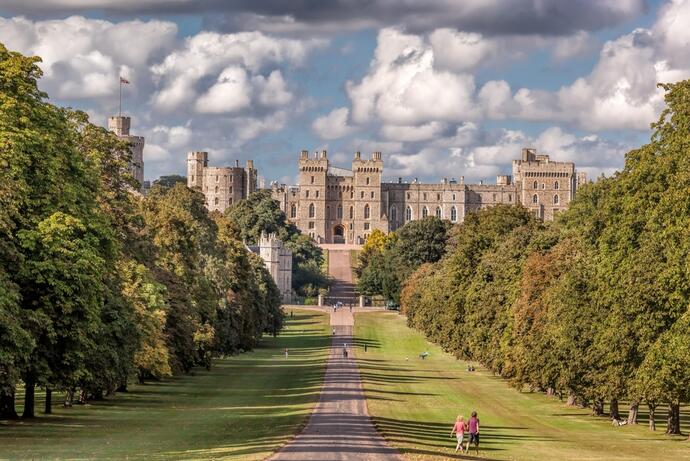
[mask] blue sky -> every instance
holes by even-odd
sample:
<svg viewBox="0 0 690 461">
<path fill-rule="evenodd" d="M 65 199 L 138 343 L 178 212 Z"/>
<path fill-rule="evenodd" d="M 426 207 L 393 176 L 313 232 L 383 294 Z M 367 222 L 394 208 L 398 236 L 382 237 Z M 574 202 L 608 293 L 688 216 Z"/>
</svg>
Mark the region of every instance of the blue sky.
<svg viewBox="0 0 690 461">
<path fill-rule="evenodd" d="M 222 165 L 253 159 L 266 181 L 294 182 L 298 151 L 327 149 L 333 163 L 347 167 L 354 151 L 383 151 L 386 177 L 416 177 L 429 182 L 446 176 L 491 181 L 496 174 L 510 172 L 510 162 L 524 146 L 534 147 L 558 160 L 573 161 L 590 175 L 611 174 L 622 166 L 625 152 L 649 139 L 649 125 L 663 107 L 663 95 L 654 85 L 659 81 L 675 81 L 690 76 L 689 38 L 683 25 L 690 23 L 690 7 L 686 0 L 662 1 L 627 0 L 601 1 L 470 0 L 450 7 L 443 0 L 432 0 L 424 4 L 396 0 L 312 2 L 186 0 L 46 0 L 5 0 L 0 11 L 0 40 L 10 49 L 43 56 L 45 77 L 41 84 L 55 103 L 82 108 L 100 125 L 117 109 L 117 78 L 121 74 L 132 82 L 124 88 L 125 112 L 133 117 L 133 132 L 146 136 L 145 160 L 147 180 L 166 174 L 185 174 L 186 151 L 209 150 L 211 164 Z"/>
</svg>

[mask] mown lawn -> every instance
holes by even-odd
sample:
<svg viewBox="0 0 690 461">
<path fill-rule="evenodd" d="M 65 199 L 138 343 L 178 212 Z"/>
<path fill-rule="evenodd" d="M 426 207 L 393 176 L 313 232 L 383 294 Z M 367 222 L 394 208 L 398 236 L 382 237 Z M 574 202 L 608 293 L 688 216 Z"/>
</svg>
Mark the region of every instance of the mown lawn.
<svg viewBox="0 0 690 461">
<path fill-rule="evenodd" d="M 267 337 L 255 351 L 215 361 L 211 371 L 195 370 L 194 376 L 184 376 L 144 385 L 131 385 L 129 391 L 103 401 L 63 409 L 60 396 L 54 396 L 54 415 L 39 414 L 34 421 L 0 422 L 0 459 L 95 459 L 140 460 L 262 459 L 275 451 L 300 429 L 319 397 L 330 340 L 327 315 L 312 311 L 296 310 L 286 329 L 278 338 Z M 289 359 L 284 358 L 284 347 L 289 347 Z M 42 402 L 37 402 L 37 411 L 42 411 Z"/>
<path fill-rule="evenodd" d="M 455 441 L 448 436 L 456 415 L 462 414 L 467 418 L 472 410 L 477 410 L 481 423 L 481 444 L 479 458 L 508 460 L 577 460 L 690 459 L 690 443 L 683 437 L 663 436 L 665 409 L 659 409 L 658 430 L 654 433 L 647 429 L 646 415 L 642 414 L 640 426 L 613 427 L 607 418 L 591 416 L 589 409 L 567 407 L 556 399 L 536 393 L 519 392 L 479 366 L 475 372 L 466 371 L 467 363 L 456 360 L 425 340 L 421 334 L 406 327 L 404 318 L 396 313 L 357 313 L 355 323 L 357 356 L 370 415 L 383 436 L 409 459 L 445 459 L 450 458 L 477 459 L 472 450 L 470 456 L 453 455 Z M 689 408 L 683 410 L 682 430 L 690 429 Z M 424 361 L 417 356 L 425 350 L 431 355 Z M 364 344 L 368 344 L 368 352 L 363 351 Z"/>
</svg>

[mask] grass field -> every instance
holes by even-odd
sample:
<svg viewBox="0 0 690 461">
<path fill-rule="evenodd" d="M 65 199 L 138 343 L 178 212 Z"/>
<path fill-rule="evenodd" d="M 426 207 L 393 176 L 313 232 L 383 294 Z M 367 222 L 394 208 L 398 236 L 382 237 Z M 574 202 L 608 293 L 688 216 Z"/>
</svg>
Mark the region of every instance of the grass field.
<svg viewBox="0 0 690 461">
<path fill-rule="evenodd" d="M 33 421 L 0 422 L 0 459 L 95 459 L 140 460 L 262 459 L 285 443 L 303 424 L 319 397 L 330 339 L 327 316 L 313 311 L 296 310 L 285 331 L 277 338 L 267 337 L 255 351 L 216 361 L 211 371 L 197 370 L 193 376 L 184 376 L 144 385 L 132 385 L 130 391 L 101 402 L 65 409 L 59 404 L 60 396 L 54 396 L 54 415 L 41 415 Z M 289 347 L 289 359 L 284 358 L 284 347 Z M 39 401 L 37 410 L 43 407 Z"/>
<path fill-rule="evenodd" d="M 481 449 L 478 457 L 462 455 L 462 459 L 539 460 L 575 460 L 690 459 L 690 443 L 683 437 L 663 436 L 665 409 L 659 409 L 658 432 L 649 432 L 644 415 L 639 426 L 613 427 L 606 418 L 590 416 L 590 410 L 569 407 L 552 398 L 536 393 L 522 393 L 508 386 L 505 381 L 478 367 L 476 372 L 466 372 L 466 362 L 459 361 L 427 342 L 421 334 L 406 327 L 404 318 L 396 313 L 365 313 L 356 315 L 355 327 L 357 356 L 370 415 L 385 438 L 409 459 L 439 459 L 461 457 L 453 454 L 455 443 L 448 435 L 457 414 L 462 414 L 467 418 L 472 410 L 477 410 L 481 423 Z M 687 406 L 683 411 L 683 429 L 688 430 L 689 416 Z M 431 354 L 425 361 L 417 357 L 424 350 Z M 367 353 L 362 350 L 365 342 L 368 346 Z"/>
</svg>

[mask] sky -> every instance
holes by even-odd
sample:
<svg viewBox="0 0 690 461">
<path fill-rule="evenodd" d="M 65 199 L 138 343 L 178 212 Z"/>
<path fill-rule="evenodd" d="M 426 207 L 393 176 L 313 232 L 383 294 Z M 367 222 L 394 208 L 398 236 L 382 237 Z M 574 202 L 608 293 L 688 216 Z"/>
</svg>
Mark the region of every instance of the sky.
<svg viewBox="0 0 690 461">
<path fill-rule="evenodd" d="M 186 152 L 205 150 L 213 167 L 253 160 L 264 180 L 295 184 L 300 150 L 326 150 L 333 165 L 349 167 L 355 150 L 367 158 L 374 150 L 383 152 L 385 178 L 417 178 L 425 183 L 463 176 L 467 182 L 495 180 L 496 174 L 508 174 L 522 147 L 533 147 L 559 161 L 572 161 L 592 178 L 612 174 L 623 166 L 625 153 L 649 140 L 651 124 L 663 109 L 663 93 L 656 84 L 690 78 L 690 0 L 463 0 L 290 0 L 0 0 L 0 42 L 12 50 L 41 57 L 44 75 L 39 84 L 53 103 L 87 110 L 93 123 L 105 126 L 109 115 L 117 114 L 119 75 L 131 82 L 123 87 L 123 113 L 132 117 L 132 133 L 147 138 L 144 153 L 146 180 L 169 174 L 186 174 Z"/>
</svg>

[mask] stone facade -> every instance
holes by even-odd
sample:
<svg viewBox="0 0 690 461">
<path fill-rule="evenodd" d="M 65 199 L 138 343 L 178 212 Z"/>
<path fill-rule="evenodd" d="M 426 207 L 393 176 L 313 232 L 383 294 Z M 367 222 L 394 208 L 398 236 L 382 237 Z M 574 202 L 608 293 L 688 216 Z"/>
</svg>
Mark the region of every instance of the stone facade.
<svg viewBox="0 0 690 461">
<path fill-rule="evenodd" d="M 140 191 L 144 191 L 144 170 L 143 151 L 145 143 L 144 137 L 130 135 L 131 118 L 126 116 L 113 116 L 108 118 L 108 130 L 114 133 L 120 138 L 129 141 L 132 158 L 131 159 L 130 171 L 132 175 L 139 183 L 140 187 Z"/>
<path fill-rule="evenodd" d="M 262 234 L 257 247 L 249 248 L 253 251 L 258 253 L 263 260 L 267 269 L 274 280 L 281 294 L 281 298 L 284 303 L 289 303 L 292 299 L 292 254 L 290 250 L 284 247 L 283 243 L 273 234 Z"/>
<path fill-rule="evenodd" d="M 382 182 L 383 164 L 380 152 L 374 152 L 370 159 L 362 159 L 360 152 L 355 153 L 350 170 L 329 165 L 326 150 L 311 157 L 307 151 L 302 151 L 299 160 L 299 186 L 272 185 L 272 195 L 291 222 L 319 243 L 337 243 L 362 244 L 375 228 L 390 233 L 409 221 L 429 216 L 435 216 L 455 222 L 462 222 L 468 212 L 502 203 L 507 204 L 521 203 L 543 220 L 552 220 L 557 213 L 565 209 L 574 196 L 578 185 L 586 181 L 584 174 L 577 172 L 572 162 L 554 162 L 546 155 L 538 155 L 534 149 L 523 149 L 521 158 L 513 161 L 513 174 L 498 176 L 495 184 L 465 184 L 461 176 L 460 181 L 444 179 L 439 183 L 425 184 L 410 181 Z"/>
<path fill-rule="evenodd" d="M 234 167 L 208 167 L 208 152 L 189 152 L 187 158 L 187 183 L 188 187 L 199 190 L 205 195 L 207 208 L 211 211 L 218 211 L 223 212 L 232 205 L 245 198 L 257 189 L 257 171 L 254 167 L 252 160 L 248 160 L 245 167 L 240 167 L 237 160 Z"/>
</svg>

